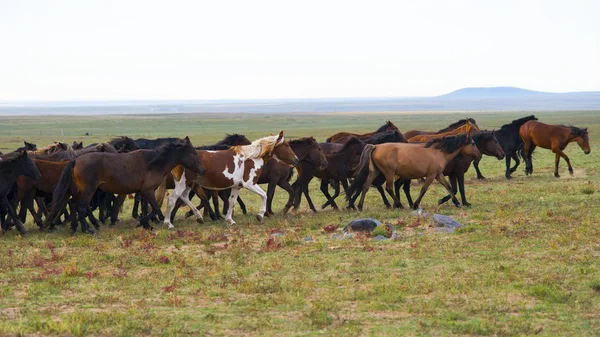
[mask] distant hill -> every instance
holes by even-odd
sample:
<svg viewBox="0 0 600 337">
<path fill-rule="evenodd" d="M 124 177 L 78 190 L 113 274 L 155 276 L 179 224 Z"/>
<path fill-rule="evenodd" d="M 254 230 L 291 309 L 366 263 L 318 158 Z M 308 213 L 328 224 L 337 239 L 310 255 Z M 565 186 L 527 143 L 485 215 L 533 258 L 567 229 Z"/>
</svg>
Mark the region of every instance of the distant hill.
<svg viewBox="0 0 600 337">
<path fill-rule="evenodd" d="M 295 99 L 218 100 L 124 101 L 74 102 L 0 102 L 0 115 L 38 115 L 61 114 L 93 115 L 102 114 L 155 114 L 190 113 L 317 113 L 404 111 L 505 111 L 580 110 L 600 110 L 600 91 L 590 92 L 552 93 L 535 91 L 512 87 L 489 87 L 487 88 L 463 88 L 444 95 L 432 97 L 349 98 Z"/>
<path fill-rule="evenodd" d="M 454 98 L 458 99 L 489 98 L 504 98 L 527 97 L 537 97 L 547 95 L 552 95 L 552 93 L 541 92 L 514 87 L 471 87 L 467 88 L 463 88 L 444 95 L 438 96 L 438 98 L 443 98 L 450 99 Z"/>
</svg>

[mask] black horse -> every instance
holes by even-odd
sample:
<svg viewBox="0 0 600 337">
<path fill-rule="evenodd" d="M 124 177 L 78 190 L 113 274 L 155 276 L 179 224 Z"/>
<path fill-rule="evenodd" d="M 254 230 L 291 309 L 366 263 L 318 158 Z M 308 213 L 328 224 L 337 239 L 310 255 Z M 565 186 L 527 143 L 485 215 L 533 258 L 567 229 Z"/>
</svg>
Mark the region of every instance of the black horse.
<svg viewBox="0 0 600 337">
<path fill-rule="evenodd" d="M 528 121 L 534 120 L 538 120 L 533 114 L 513 121 L 510 123 L 504 125 L 494 133 L 505 154 L 506 166 L 506 171 L 505 175 L 506 179 L 511 179 L 511 174 L 515 172 L 520 163 L 518 156 L 518 152 L 522 150 L 523 146 L 523 142 L 519 134 L 520 127 Z M 479 160 L 475 160 L 473 164 L 477 173 L 477 178 L 480 179 L 486 179 L 481 173 L 479 167 Z M 515 166 L 511 168 L 510 163 L 511 157 L 515 162 Z"/>
<path fill-rule="evenodd" d="M 14 186 L 17 178 L 22 175 L 29 177 L 36 181 L 40 179 L 41 175 L 35 163 L 29 158 L 26 150 L 22 149 L 4 156 L 0 160 L 0 212 L 3 213 L 6 211 L 21 234 L 22 235 L 26 234 L 26 229 L 18 217 L 12 205 L 8 200 L 7 196 Z M 7 229 L 4 223 L 2 224 L 3 230 Z"/>
</svg>

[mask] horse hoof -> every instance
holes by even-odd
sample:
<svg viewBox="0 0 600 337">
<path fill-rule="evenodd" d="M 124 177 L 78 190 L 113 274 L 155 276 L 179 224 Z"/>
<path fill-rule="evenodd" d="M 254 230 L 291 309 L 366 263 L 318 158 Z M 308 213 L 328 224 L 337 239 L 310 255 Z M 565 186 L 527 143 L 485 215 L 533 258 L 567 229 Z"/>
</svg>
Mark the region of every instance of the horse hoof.
<svg viewBox="0 0 600 337">
<path fill-rule="evenodd" d="M 328 205 L 326 202 L 325 204 L 321 205 L 321 209 L 325 209 Z"/>
<path fill-rule="evenodd" d="M 22 230 L 24 231 L 20 231 L 20 235 L 23 236 L 24 236 L 29 232 L 26 230 Z"/>
<path fill-rule="evenodd" d="M 318 213 L 316 209 L 312 209 L 312 212 L 316 214 L 317 213 Z"/>
<path fill-rule="evenodd" d="M 509 180 L 513 178 L 509 175 L 505 175 L 505 177 L 508 181 Z"/>
<path fill-rule="evenodd" d="M 572 175 L 574 175 L 574 171 L 573 170 L 569 170 L 569 174 Z"/>
<path fill-rule="evenodd" d="M 204 220 L 200 218 L 198 218 L 197 217 L 196 222 L 200 224 L 204 224 Z"/>
<path fill-rule="evenodd" d="M 227 220 L 227 224 L 230 226 L 232 226 L 236 225 L 235 221 L 231 220 Z"/>
<path fill-rule="evenodd" d="M 560 178 L 560 175 L 558 174 L 554 174 L 555 178 Z"/>
<path fill-rule="evenodd" d="M 480 180 L 485 180 L 487 179 L 483 176 L 478 176 L 477 179 Z"/>
<path fill-rule="evenodd" d="M 262 221 L 264 217 L 260 215 L 257 215 L 256 218 L 258 222 L 262 222 Z"/>
<path fill-rule="evenodd" d="M 464 205 L 463 206 L 467 207 L 471 207 L 472 205 L 470 203 L 466 202 L 462 204 Z"/>
</svg>

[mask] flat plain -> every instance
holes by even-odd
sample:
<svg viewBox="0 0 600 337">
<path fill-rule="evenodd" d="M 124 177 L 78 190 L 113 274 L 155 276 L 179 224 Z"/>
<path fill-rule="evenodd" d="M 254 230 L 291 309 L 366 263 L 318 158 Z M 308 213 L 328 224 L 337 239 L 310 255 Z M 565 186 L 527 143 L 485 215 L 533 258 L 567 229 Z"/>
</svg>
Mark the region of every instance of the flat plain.
<svg viewBox="0 0 600 337">
<path fill-rule="evenodd" d="M 255 220 L 259 199 L 247 190 L 240 193 L 248 206 L 249 215 L 235 214 L 237 226 L 230 228 L 222 221 L 199 224 L 178 214 L 173 231 L 156 224 L 152 232 L 135 227 L 129 200 L 121 214 L 122 222 L 114 228 L 103 226 L 95 236 L 78 233 L 72 237 L 66 227 L 51 233 L 41 232 L 28 220 L 29 234 L 21 239 L 14 230 L 0 235 L 0 335 L 75 335 L 79 336 L 184 335 L 290 335 L 525 336 L 600 336 L 600 229 L 598 225 L 600 206 L 600 163 L 597 158 L 600 144 L 600 111 L 557 112 L 507 112 L 262 114 L 209 114 L 78 116 L 0 116 L 0 152 L 12 150 L 26 140 L 43 146 L 55 140 L 97 142 L 121 135 L 136 137 L 189 136 L 195 145 L 215 143 L 227 133 L 244 133 L 250 140 L 283 130 L 287 137 L 315 136 L 320 142 L 337 131 L 370 132 L 389 119 L 403 131 L 414 129 L 437 130 L 461 118 L 474 117 L 482 128 L 496 129 L 514 119 L 534 113 L 542 122 L 589 127 L 592 152 L 586 156 L 574 142 L 566 149 L 576 171 L 572 177 L 561 160 L 559 180 L 553 177 L 554 154 L 538 147 L 534 155 L 534 175 L 525 177 L 523 164 L 508 182 L 504 177 L 504 162 L 485 156 L 481 165 L 486 181 L 477 181 L 472 167 L 467 174 L 466 191 L 472 207 L 437 206 L 437 200 L 445 194 L 440 185 L 434 183 L 421 203 L 425 211 L 449 215 L 466 225 L 453 233 L 437 233 L 407 210 L 385 209 L 375 189 L 368 193 L 364 212 L 325 209 L 313 215 L 303 199 L 300 209 L 285 216 L 278 214 L 260 224 Z M 398 240 L 376 241 L 368 237 L 338 240 L 339 232 L 350 220 L 369 216 L 393 224 Z M 273 208 L 277 212 L 283 207 L 287 194 L 278 188 Z M 310 191 L 316 206 L 325 201 L 314 180 Z M 329 225 L 340 228 L 332 234 L 322 229 Z M 413 196 L 421 186 L 413 182 Z"/>
</svg>

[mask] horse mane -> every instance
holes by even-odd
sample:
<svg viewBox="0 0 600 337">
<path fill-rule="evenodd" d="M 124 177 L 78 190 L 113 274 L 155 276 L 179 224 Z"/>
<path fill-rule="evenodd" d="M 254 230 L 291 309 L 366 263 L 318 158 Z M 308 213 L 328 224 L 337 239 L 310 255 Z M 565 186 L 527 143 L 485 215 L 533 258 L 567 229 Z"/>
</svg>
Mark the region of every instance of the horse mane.
<svg viewBox="0 0 600 337">
<path fill-rule="evenodd" d="M 152 150 L 148 150 L 149 154 L 149 159 L 148 163 L 149 167 L 160 165 L 167 160 L 171 152 L 172 152 L 177 148 L 185 144 L 181 141 L 177 142 L 169 142 L 162 144 L 156 148 Z"/>
<path fill-rule="evenodd" d="M 519 128 L 526 122 L 532 120 L 539 120 L 534 116 L 536 115 L 530 115 L 528 116 L 514 120 L 510 123 L 502 125 L 500 129 L 507 130 L 505 129 Z"/>
<path fill-rule="evenodd" d="M 284 142 L 283 136 L 279 141 L 279 135 L 274 135 L 272 136 L 267 136 L 256 140 L 249 145 L 243 145 L 230 147 L 235 151 L 243 155 L 247 158 L 259 158 L 263 157 L 269 153 L 278 145 Z"/>
<path fill-rule="evenodd" d="M 237 139 L 246 139 L 245 135 L 234 133 L 235 134 L 230 134 L 226 133 L 224 139 L 214 144 L 214 146 L 224 145 L 228 145 L 230 146 L 235 143 Z"/>
<path fill-rule="evenodd" d="M 480 132 L 473 135 L 472 136 L 473 140 L 477 143 L 484 141 L 488 141 L 493 139 L 495 138 L 494 133 L 494 132 L 487 130 L 481 130 Z"/>
<path fill-rule="evenodd" d="M 57 152 L 62 149 L 65 151 L 73 151 L 72 147 L 69 144 L 61 142 L 56 142 L 54 143 L 49 145 L 43 148 L 39 149 L 33 152 L 36 154 L 50 155 Z"/>
<path fill-rule="evenodd" d="M 575 136 L 584 137 L 588 134 L 587 128 L 580 128 L 573 126 L 568 126 L 570 129 L 570 134 Z"/>
<path fill-rule="evenodd" d="M 378 133 L 373 135 L 368 138 L 368 141 L 376 142 L 383 139 L 384 140 L 389 138 L 393 138 L 399 140 L 399 142 L 408 142 L 407 140 L 402 133 L 398 130 L 393 130 L 391 131 L 387 131 Z"/>
<path fill-rule="evenodd" d="M 472 118 L 467 118 L 465 119 L 461 119 L 458 121 L 451 124 L 447 127 L 437 131 L 436 133 L 442 133 L 450 131 L 469 122 L 476 125 L 476 121 Z"/>
<path fill-rule="evenodd" d="M 309 145 L 319 145 L 314 137 L 302 137 L 300 138 L 288 141 L 289 144 L 292 145 L 306 144 Z"/>
<path fill-rule="evenodd" d="M 453 136 L 448 136 L 441 138 L 436 138 L 431 140 L 426 143 L 425 148 L 429 148 L 432 147 L 446 153 L 451 153 L 456 151 L 462 147 L 462 146 L 466 145 L 471 138 L 465 134 Z"/>
<path fill-rule="evenodd" d="M 351 137 L 344 143 L 344 144 L 342 148 L 338 151 L 336 152 L 341 153 L 345 152 L 349 147 L 350 147 L 356 144 L 363 144 L 363 142 L 357 137 L 353 137 L 355 136 Z"/>
</svg>

